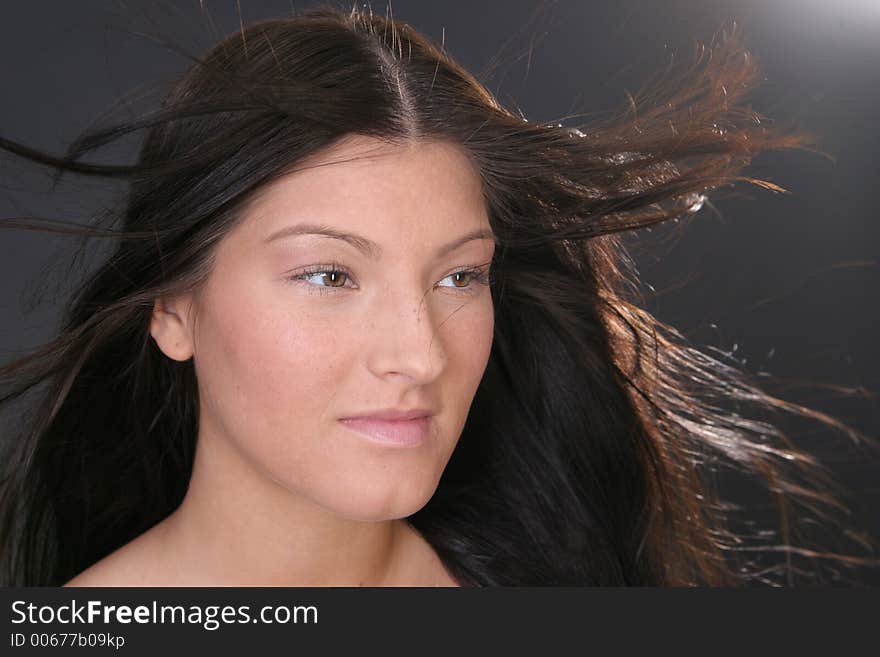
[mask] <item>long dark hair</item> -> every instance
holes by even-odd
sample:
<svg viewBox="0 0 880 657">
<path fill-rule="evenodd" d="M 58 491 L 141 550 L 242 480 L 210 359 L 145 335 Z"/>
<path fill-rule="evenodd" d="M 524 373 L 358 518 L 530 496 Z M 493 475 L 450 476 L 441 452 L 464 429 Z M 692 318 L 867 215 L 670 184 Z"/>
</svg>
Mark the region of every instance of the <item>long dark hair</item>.
<svg viewBox="0 0 880 657">
<path fill-rule="evenodd" d="M 5 427 L 0 519 L 3 582 L 16 585 L 59 585 L 168 516 L 183 499 L 191 472 L 197 432 L 198 396 L 193 361 L 176 362 L 161 354 L 147 331 L 155 298 L 196 289 L 210 272 L 213 249 L 238 219 L 251 196 L 310 155 L 353 133 L 387 140 L 438 139 L 460 145 L 481 172 L 490 220 L 497 240 L 492 288 L 496 324 L 492 352 L 462 435 L 433 498 L 409 519 L 462 585 L 679 585 L 793 582 L 792 554 L 852 565 L 866 562 L 854 556 L 811 551 L 792 542 L 791 501 L 828 519 L 823 510 L 838 506 L 826 468 L 794 444 L 772 419 L 780 411 L 811 418 L 859 440 L 867 438 L 832 417 L 770 395 L 736 364 L 698 348 L 648 312 L 623 238 L 629 231 L 694 216 L 711 192 L 743 181 L 779 191 L 773 183 L 740 175 L 755 154 L 770 149 L 807 149 L 812 137 L 776 126 L 743 102 L 760 77 L 758 64 L 742 46 L 735 26 L 698 54 L 690 68 L 632 99 L 632 107 L 608 119 L 574 127 L 528 121 L 503 107 L 486 88 L 439 47 L 405 23 L 353 7 L 350 12 L 326 4 L 289 17 L 258 22 L 225 39 L 191 66 L 156 109 L 134 120 L 85 132 L 60 158 L 2 137 L 4 151 L 64 172 L 119 179 L 131 183 L 123 212 L 85 227 L 39 218 L 4 218 L 4 227 L 62 231 L 119 241 L 71 299 L 57 338 L 0 368 L 2 404 L 34 394 L 17 434 Z M 711 475 L 726 467 L 756 476 L 780 503 L 782 537 L 768 544 L 764 534 L 737 532 L 728 521 L 734 507 L 713 490 Z M 131 166 L 83 162 L 83 155 L 143 129 L 140 159 Z M 755 555 L 783 549 L 787 568 L 768 568 Z"/>
</svg>

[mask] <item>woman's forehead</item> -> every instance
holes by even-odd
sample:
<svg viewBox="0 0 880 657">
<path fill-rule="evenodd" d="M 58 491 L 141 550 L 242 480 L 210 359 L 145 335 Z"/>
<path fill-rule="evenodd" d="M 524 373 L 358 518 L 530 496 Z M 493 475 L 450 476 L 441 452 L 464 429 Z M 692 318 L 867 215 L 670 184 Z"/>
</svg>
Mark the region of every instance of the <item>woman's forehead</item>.
<svg viewBox="0 0 880 657">
<path fill-rule="evenodd" d="M 338 185 L 341 190 L 363 187 L 368 191 L 377 192 L 383 190 L 374 188 L 375 183 L 381 181 L 387 183 L 386 187 L 402 186 L 403 182 L 437 188 L 446 180 L 465 189 L 482 184 L 479 174 L 463 148 L 450 142 L 430 139 L 412 140 L 401 143 L 391 143 L 364 135 L 350 135 L 329 147 L 321 150 L 295 165 L 290 171 L 268 186 L 267 192 L 271 193 L 278 185 L 296 189 L 323 184 Z"/>
<path fill-rule="evenodd" d="M 318 222 L 339 227 L 360 227 L 364 230 L 395 229 L 403 225 L 464 230 L 488 226 L 481 179 L 462 150 L 456 145 L 435 141 L 391 145 L 373 138 L 358 136 L 324 151 L 269 184 L 255 196 L 246 211 L 253 228 L 263 241 L 298 221 Z"/>
</svg>

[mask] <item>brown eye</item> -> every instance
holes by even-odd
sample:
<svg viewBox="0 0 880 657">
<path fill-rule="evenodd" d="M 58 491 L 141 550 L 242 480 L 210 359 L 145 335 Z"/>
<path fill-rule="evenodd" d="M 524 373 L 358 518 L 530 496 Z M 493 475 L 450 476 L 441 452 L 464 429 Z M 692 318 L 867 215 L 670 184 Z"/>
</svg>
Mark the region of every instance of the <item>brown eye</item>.
<svg viewBox="0 0 880 657">
<path fill-rule="evenodd" d="M 347 275 L 343 272 L 333 270 L 335 271 L 329 271 L 322 273 L 326 281 L 330 282 L 329 287 L 344 287 L 345 282 L 347 279 Z"/>
<path fill-rule="evenodd" d="M 465 286 L 460 286 L 456 285 L 456 287 L 466 287 L 469 278 L 472 274 L 466 271 L 462 271 L 454 274 L 455 280 L 459 282 L 464 278 L 465 280 Z"/>
<path fill-rule="evenodd" d="M 348 272 L 340 266 L 331 264 L 310 267 L 306 271 L 292 275 L 288 280 L 307 283 L 309 290 L 319 293 L 329 293 L 330 290 L 340 289 L 352 289 L 346 284 L 351 278 Z"/>
<path fill-rule="evenodd" d="M 454 285 L 450 286 L 445 285 L 441 287 L 451 287 L 466 293 L 474 293 L 478 292 L 480 288 L 489 283 L 488 272 L 484 272 L 478 268 L 473 268 L 458 271 L 448 275 L 444 279 L 452 279 Z"/>
</svg>

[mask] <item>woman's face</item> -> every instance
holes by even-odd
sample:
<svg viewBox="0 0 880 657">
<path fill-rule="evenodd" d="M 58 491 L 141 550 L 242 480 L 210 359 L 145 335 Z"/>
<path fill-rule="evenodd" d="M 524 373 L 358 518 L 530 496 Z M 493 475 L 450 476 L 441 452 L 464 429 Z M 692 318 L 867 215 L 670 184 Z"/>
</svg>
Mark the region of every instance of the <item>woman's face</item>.
<svg viewBox="0 0 880 657">
<path fill-rule="evenodd" d="M 430 498 L 458 440 L 489 357 L 494 327 L 493 303 L 485 277 L 495 249 L 478 175 L 461 151 L 446 143 L 424 142 L 408 147 L 393 147 L 368 137 L 354 136 L 309 161 L 309 165 L 367 155 L 359 159 L 298 170 L 272 183 L 250 203 L 243 219 L 218 245 L 213 272 L 196 300 L 197 322 L 188 322 L 200 394 L 200 441 L 208 431 L 212 440 L 228 441 L 257 472 L 336 514 L 358 520 L 380 520 L 405 517 L 419 510 Z M 415 407 L 431 409 L 424 441 L 409 445 L 377 443 L 340 419 L 390 408 L 409 409 Z M 343 239 L 310 233 L 317 225 L 354 238 Z"/>
</svg>

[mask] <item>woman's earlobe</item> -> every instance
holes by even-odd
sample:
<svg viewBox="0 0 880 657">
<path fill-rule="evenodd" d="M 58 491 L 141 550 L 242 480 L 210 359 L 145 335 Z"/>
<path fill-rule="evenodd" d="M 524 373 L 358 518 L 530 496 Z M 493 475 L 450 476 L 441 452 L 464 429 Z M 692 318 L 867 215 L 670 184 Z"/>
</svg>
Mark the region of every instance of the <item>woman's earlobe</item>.
<svg viewBox="0 0 880 657">
<path fill-rule="evenodd" d="M 157 298 L 154 303 L 150 324 L 150 332 L 157 345 L 164 354 L 173 360 L 185 361 L 193 356 L 192 342 L 185 316 L 179 309 L 179 305 Z"/>
</svg>

